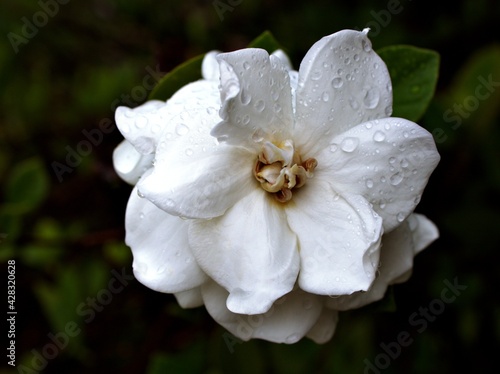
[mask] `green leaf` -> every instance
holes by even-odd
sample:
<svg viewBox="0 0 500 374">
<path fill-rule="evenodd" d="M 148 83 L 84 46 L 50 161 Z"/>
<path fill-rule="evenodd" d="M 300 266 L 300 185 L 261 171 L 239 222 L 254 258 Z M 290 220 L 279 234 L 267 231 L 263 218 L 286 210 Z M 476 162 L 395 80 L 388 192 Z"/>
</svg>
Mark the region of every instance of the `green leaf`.
<svg viewBox="0 0 500 374">
<path fill-rule="evenodd" d="M 202 78 L 201 72 L 201 68 L 204 55 L 200 55 L 189 60 L 178 66 L 164 76 L 158 83 L 149 95 L 149 100 L 161 100 L 166 101 L 177 91 L 184 86 Z"/>
<path fill-rule="evenodd" d="M 419 120 L 425 112 L 434 94 L 439 72 L 439 64 L 440 58 L 438 52 L 405 45 L 385 47 L 377 52 L 387 65 L 391 77 L 393 90 L 393 116 L 404 118 L 413 121 Z"/>
<path fill-rule="evenodd" d="M 40 158 L 30 158 L 16 165 L 7 181 L 5 192 L 6 202 L 21 204 L 25 206 L 26 210 L 34 210 L 46 197 L 50 188 L 49 178 L 42 162 Z"/>
<path fill-rule="evenodd" d="M 260 48 L 265 50 L 270 54 L 272 53 L 278 49 L 283 49 L 280 44 L 275 38 L 270 31 L 265 31 L 251 42 L 249 43 L 248 47 L 251 48 Z"/>
</svg>

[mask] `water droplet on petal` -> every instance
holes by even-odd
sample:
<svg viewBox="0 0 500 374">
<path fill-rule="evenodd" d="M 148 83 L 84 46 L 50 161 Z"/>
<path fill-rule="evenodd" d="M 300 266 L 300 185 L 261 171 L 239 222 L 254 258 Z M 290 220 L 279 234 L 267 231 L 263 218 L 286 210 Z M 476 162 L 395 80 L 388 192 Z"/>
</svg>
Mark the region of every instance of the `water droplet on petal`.
<svg viewBox="0 0 500 374">
<path fill-rule="evenodd" d="M 242 104 L 244 105 L 248 105 L 251 101 L 251 96 L 247 91 L 243 89 L 240 94 L 240 99 Z"/>
<path fill-rule="evenodd" d="M 258 100 L 260 101 L 257 101 L 255 105 L 255 109 L 260 112 L 262 112 L 264 110 L 265 106 L 265 104 L 263 100 Z"/>
<path fill-rule="evenodd" d="M 334 88 L 338 88 L 342 87 L 343 83 L 343 81 L 341 77 L 337 77 L 333 79 L 332 79 L 331 83 Z"/>
<path fill-rule="evenodd" d="M 358 54 L 356 54 L 352 57 L 355 59 L 353 60 L 357 62 L 361 59 L 360 58 Z"/>
<path fill-rule="evenodd" d="M 390 157 L 389 159 L 389 163 L 392 164 L 394 164 L 396 162 L 396 158 L 394 157 Z"/>
<path fill-rule="evenodd" d="M 403 174 L 399 172 L 398 172 L 394 174 L 390 177 L 390 183 L 395 186 L 400 184 L 403 180 Z"/>
<path fill-rule="evenodd" d="M 331 144 L 329 150 L 331 150 L 329 151 L 333 153 L 337 151 L 338 147 L 336 144 Z"/>
<path fill-rule="evenodd" d="M 370 52 L 372 49 L 371 43 L 367 40 L 363 39 L 362 42 L 362 46 L 364 51 L 366 52 Z"/>
<path fill-rule="evenodd" d="M 250 65 L 249 63 L 245 61 L 243 64 L 244 69 L 246 70 L 250 69 Z"/>
<path fill-rule="evenodd" d="M 367 178 L 366 183 L 367 188 L 371 188 L 369 189 L 373 188 L 374 184 L 373 180 L 369 179 L 368 180 Z"/>
<path fill-rule="evenodd" d="M 350 105 L 352 109 L 357 110 L 359 107 L 359 105 L 355 98 L 351 96 L 348 101 L 349 101 L 349 105 Z"/>
<path fill-rule="evenodd" d="M 322 76 L 322 72 L 319 70 L 315 70 L 311 75 L 311 79 L 315 81 L 320 80 Z"/>
<path fill-rule="evenodd" d="M 329 98 L 329 94 L 326 90 L 325 93 L 324 91 L 322 95 L 322 99 L 324 102 L 328 102 Z"/>
<path fill-rule="evenodd" d="M 385 140 L 385 134 L 381 131 L 376 131 L 373 136 L 373 140 L 377 142 L 381 142 Z"/>
<path fill-rule="evenodd" d="M 391 105 L 390 105 L 386 107 L 384 111 L 386 116 L 389 117 L 391 116 L 392 112 L 393 109 Z"/>
<path fill-rule="evenodd" d="M 407 168 L 409 164 L 407 159 L 403 158 L 400 162 L 401 167 L 403 168 Z"/>
<path fill-rule="evenodd" d="M 400 213 L 397 214 L 397 218 L 398 222 L 403 222 L 405 218 L 405 215 L 404 214 L 400 212 Z"/>
<path fill-rule="evenodd" d="M 344 139 L 343 139 L 340 146 L 343 151 L 348 153 L 352 152 L 356 149 L 359 144 L 359 139 L 357 138 L 352 137 L 348 137 Z"/>
<path fill-rule="evenodd" d="M 249 115 L 245 115 L 242 120 L 243 125 L 247 125 L 250 121 L 250 119 Z"/>
<path fill-rule="evenodd" d="M 367 129 L 371 129 L 373 126 L 372 122 L 366 122 L 365 126 Z"/>
<path fill-rule="evenodd" d="M 377 88 L 370 88 L 372 89 L 368 89 L 364 97 L 363 102 L 366 107 L 370 109 L 374 108 L 378 105 L 380 96 Z"/>
<path fill-rule="evenodd" d="M 139 217 L 140 219 L 144 219 L 144 217 L 145 217 L 143 213 L 141 213 Z"/>
<path fill-rule="evenodd" d="M 264 139 L 264 134 L 263 130 L 259 129 L 258 129 L 253 133 L 252 138 L 252 140 L 257 143 L 259 143 L 263 141 Z"/>
<path fill-rule="evenodd" d="M 181 123 L 176 126 L 176 133 L 180 136 L 182 136 L 188 133 L 189 132 L 189 128 L 186 125 Z"/>
</svg>

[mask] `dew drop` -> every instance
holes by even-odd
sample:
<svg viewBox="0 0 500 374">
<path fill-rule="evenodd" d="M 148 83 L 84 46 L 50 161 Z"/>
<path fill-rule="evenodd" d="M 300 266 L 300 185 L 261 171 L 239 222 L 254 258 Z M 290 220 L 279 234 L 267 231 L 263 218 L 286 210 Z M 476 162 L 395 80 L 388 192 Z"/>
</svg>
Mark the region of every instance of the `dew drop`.
<svg viewBox="0 0 500 374">
<path fill-rule="evenodd" d="M 370 109 L 374 108 L 378 105 L 380 96 L 379 93 L 378 89 L 374 88 L 370 88 L 372 89 L 368 89 L 364 97 L 363 102 L 366 107 Z"/>
<path fill-rule="evenodd" d="M 362 46 L 364 51 L 366 52 L 370 52 L 372 49 L 371 43 L 367 40 L 363 39 L 362 42 Z"/>
<path fill-rule="evenodd" d="M 381 142 L 385 140 L 385 134 L 381 131 L 376 131 L 373 136 L 373 140 L 377 142 Z"/>
<path fill-rule="evenodd" d="M 389 163 L 392 164 L 394 164 L 396 162 L 396 158 L 394 157 L 390 157 L 389 159 Z"/>
<path fill-rule="evenodd" d="M 244 105 L 248 105 L 251 101 L 251 95 L 247 93 L 247 91 L 243 89 L 241 92 L 240 97 L 241 103 Z"/>
<path fill-rule="evenodd" d="M 329 94 L 326 90 L 325 93 L 324 91 L 322 95 L 322 99 L 324 102 L 328 102 L 329 98 Z"/>
<path fill-rule="evenodd" d="M 342 75 L 343 74 L 343 70 L 342 69 L 338 69 L 337 72 L 338 75 Z"/>
<path fill-rule="evenodd" d="M 377 70 L 379 68 L 379 64 L 378 63 L 374 63 L 373 67 L 375 67 L 373 68 Z"/>
<path fill-rule="evenodd" d="M 273 100 L 276 101 L 278 100 L 280 95 L 278 91 L 274 89 L 272 90 L 271 91 L 271 95 Z"/>
<path fill-rule="evenodd" d="M 366 182 L 366 187 L 370 189 L 373 188 L 374 184 L 373 180 L 369 179 L 367 179 Z"/>
<path fill-rule="evenodd" d="M 189 128 L 186 125 L 181 123 L 176 126 L 176 133 L 180 136 L 182 136 L 188 133 L 189 132 Z"/>
<path fill-rule="evenodd" d="M 393 108 L 392 107 L 391 105 L 390 105 L 386 107 L 384 111 L 385 115 L 388 117 L 390 117 L 392 113 Z"/>
<path fill-rule="evenodd" d="M 399 172 L 398 172 L 394 174 L 390 177 L 390 183 L 395 186 L 400 184 L 403 180 L 403 174 Z"/>
<path fill-rule="evenodd" d="M 350 63 L 351 62 L 349 57 L 345 59 L 344 62 L 346 65 L 349 65 Z"/>
<path fill-rule="evenodd" d="M 357 138 L 352 137 L 348 137 L 344 139 L 343 139 L 340 146 L 343 151 L 349 153 L 353 152 L 358 146 L 359 144 L 359 139 Z"/>
<path fill-rule="evenodd" d="M 407 168 L 409 164 L 407 159 L 403 158 L 400 162 L 401 167 L 403 168 Z"/>
<path fill-rule="evenodd" d="M 316 81 L 320 79 L 321 79 L 322 75 L 322 72 L 320 70 L 316 70 L 312 73 L 311 78 L 312 80 Z"/>
<path fill-rule="evenodd" d="M 366 122 L 365 126 L 367 129 L 371 129 L 373 126 L 372 122 Z"/>
<path fill-rule="evenodd" d="M 336 144 L 331 144 L 329 148 L 330 152 L 334 153 L 335 152 L 337 151 L 338 147 Z"/>
<path fill-rule="evenodd" d="M 276 103 L 275 104 L 273 108 L 276 113 L 277 113 L 281 112 L 282 108 L 280 104 Z"/>
<path fill-rule="evenodd" d="M 246 70 L 250 69 L 250 65 L 246 60 L 243 64 L 244 69 Z"/>
<path fill-rule="evenodd" d="M 145 217 L 143 213 L 141 213 L 139 217 L 140 219 L 144 219 L 144 217 Z"/>
<path fill-rule="evenodd" d="M 252 140 L 257 143 L 259 143 L 263 141 L 265 135 L 263 131 L 264 130 L 258 129 L 253 133 L 252 138 Z"/>
<path fill-rule="evenodd" d="M 403 222 L 405 218 L 405 215 L 401 212 L 397 214 L 397 218 L 398 222 Z"/>
<path fill-rule="evenodd" d="M 357 54 L 356 53 L 353 57 L 354 61 L 358 62 L 360 59 L 359 55 Z"/>
<path fill-rule="evenodd" d="M 380 179 L 381 182 L 384 183 L 386 182 L 386 177 L 384 176 L 383 175 Z"/>
<path fill-rule="evenodd" d="M 264 110 L 265 106 L 265 104 L 263 100 L 258 100 L 260 101 L 257 101 L 255 105 L 255 109 L 260 112 L 262 112 Z"/>
<path fill-rule="evenodd" d="M 350 105 L 352 109 L 357 110 L 359 107 L 359 105 L 355 98 L 351 96 L 348 101 L 349 101 L 349 105 Z"/>
<path fill-rule="evenodd" d="M 338 88 L 342 87 L 343 83 L 343 81 L 341 77 L 337 77 L 333 79 L 332 79 L 331 83 L 334 88 Z"/>
<path fill-rule="evenodd" d="M 250 119 L 249 115 L 245 115 L 242 120 L 243 125 L 247 125 L 250 121 Z"/>
</svg>

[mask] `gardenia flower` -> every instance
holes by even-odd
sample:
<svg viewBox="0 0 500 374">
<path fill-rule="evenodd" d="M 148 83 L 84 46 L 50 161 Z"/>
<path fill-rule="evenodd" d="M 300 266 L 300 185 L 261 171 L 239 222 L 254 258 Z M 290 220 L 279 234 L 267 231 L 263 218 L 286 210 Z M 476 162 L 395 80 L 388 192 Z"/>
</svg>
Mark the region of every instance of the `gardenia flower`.
<svg viewBox="0 0 500 374">
<path fill-rule="evenodd" d="M 126 212 L 126 243 L 133 249 L 135 278 L 152 289 L 174 294 L 182 307 L 205 306 L 214 319 L 242 339 L 261 338 L 277 342 L 293 343 L 306 335 L 318 342 L 328 341 L 335 328 L 337 311 L 357 307 L 381 298 L 388 284 L 396 282 L 411 270 L 413 256 L 438 236 L 435 226 L 423 216 L 411 215 L 439 158 L 432 136 L 416 124 L 405 119 L 389 117 L 392 111 L 392 87 L 387 67 L 371 47 L 366 32 L 344 30 L 321 39 L 307 52 L 298 72 L 293 70 L 286 56 L 279 51 L 271 55 L 261 49 L 245 49 L 229 53 L 208 53 L 203 64 L 203 79 L 183 87 L 166 102 L 151 101 L 136 109 L 117 108 L 116 123 L 126 140 L 115 150 L 114 163 L 120 176 L 135 186 Z"/>
</svg>

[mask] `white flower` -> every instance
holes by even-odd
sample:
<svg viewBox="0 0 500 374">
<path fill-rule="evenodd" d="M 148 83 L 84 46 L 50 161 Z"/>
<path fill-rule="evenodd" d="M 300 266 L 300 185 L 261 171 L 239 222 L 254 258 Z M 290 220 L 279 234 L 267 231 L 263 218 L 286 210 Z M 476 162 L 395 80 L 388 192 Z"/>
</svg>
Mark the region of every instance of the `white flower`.
<svg viewBox="0 0 500 374">
<path fill-rule="evenodd" d="M 391 256 L 394 250 L 382 250 L 381 275 L 387 258 L 389 276 L 377 278 L 382 234 L 389 243 L 408 227 L 405 219 L 412 213 L 439 158 L 431 135 L 416 124 L 400 118 L 388 118 L 392 110 L 391 81 L 385 64 L 371 48 L 366 32 L 344 30 L 322 39 L 309 50 L 296 73 L 282 52 L 271 55 L 261 49 L 246 49 L 224 54 L 209 53 L 203 62 L 203 79 L 185 86 L 166 102 L 153 101 L 135 109 L 119 107 L 116 114 L 117 125 L 127 141 L 116 150 L 114 160 L 118 173 L 131 184 L 138 182 L 130 199 L 126 216 L 127 243 L 134 253 L 134 273 L 139 280 L 152 289 L 175 294 L 180 304 L 185 307 L 204 305 L 216 320 L 242 339 L 257 338 L 291 343 L 306 335 L 319 342 L 327 341 L 335 329 L 337 309 L 348 309 L 363 292 L 368 302 L 374 301 L 395 278 L 391 271 L 410 270 L 415 248 L 406 241 L 403 256 Z M 240 320 L 251 316 L 263 318 L 250 332 Z M 324 294 L 346 299 L 340 308 Z"/>
</svg>

